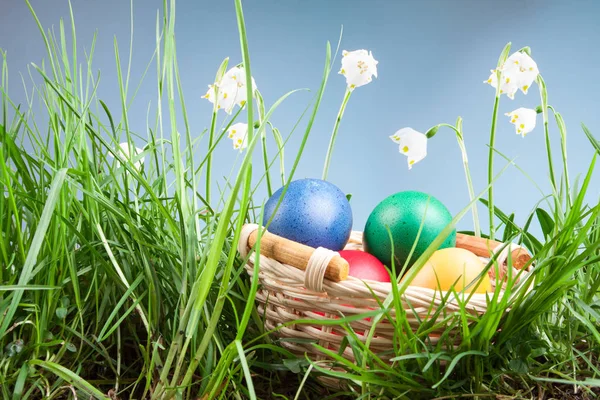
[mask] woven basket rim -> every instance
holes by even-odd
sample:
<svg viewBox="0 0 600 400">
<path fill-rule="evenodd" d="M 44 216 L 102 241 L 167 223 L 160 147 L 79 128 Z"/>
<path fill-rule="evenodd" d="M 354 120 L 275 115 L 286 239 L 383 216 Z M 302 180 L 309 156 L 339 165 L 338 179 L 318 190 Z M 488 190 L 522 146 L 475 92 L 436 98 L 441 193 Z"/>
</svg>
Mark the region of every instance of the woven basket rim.
<svg viewBox="0 0 600 400">
<path fill-rule="evenodd" d="M 452 297 L 456 299 L 456 295 L 460 295 L 462 300 L 466 297 L 470 298 L 469 302 L 485 302 L 489 297 L 494 295 L 495 291 L 496 285 L 499 280 L 492 275 L 490 277 L 493 290 L 485 293 L 473 293 L 461 291 L 449 290 L 441 290 L 417 286 L 409 284 L 405 289 L 404 294 L 408 293 L 417 296 L 437 297 L 448 298 Z M 348 276 L 345 280 L 339 282 L 335 282 L 323 277 L 324 288 L 344 286 L 348 287 L 363 288 L 367 287 L 374 292 L 386 292 L 391 293 L 392 289 L 392 282 L 384 282 Z M 527 277 L 532 271 L 533 267 L 530 263 L 526 268 L 520 270 L 514 267 L 511 275 L 513 280 L 511 288 L 512 292 L 511 297 L 515 295 L 523 282 L 527 281 Z M 362 248 L 362 231 L 353 230 L 346 246 L 343 250 L 355 250 L 364 251 Z M 260 259 L 269 259 L 284 267 L 291 273 L 299 278 L 299 283 L 304 281 L 299 277 L 305 274 L 305 272 L 289 264 L 282 263 L 278 260 L 271 258 L 261 254 Z M 242 234 L 238 247 L 241 254 L 247 253 L 248 249 L 241 249 L 243 243 L 247 243 L 247 236 Z M 503 260 L 499 255 L 496 260 L 500 272 L 503 272 L 502 267 L 507 256 L 507 250 Z M 248 261 L 254 265 L 255 259 L 255 254 L 253 253 Z M 487 258 L 477 256 L 484 262 L 489 263 L 492 257 Z M 488 274 L 495 274 L 495 267 L 491 266 L 488 270 Z M 255 224 L 248 224 L 245 226 L 250 227 L 258 229 L 260 227 Z M 505 249 L 510 250 L 510 242 Z M 399 287 L 402 281 L 397 281 Z M 501 289 L 502 293 L 506 289 Z M 402 278 L 398 275 L 397 279 Z M 327 294 L 327 291 L 322 292 Z"/>
</svg>

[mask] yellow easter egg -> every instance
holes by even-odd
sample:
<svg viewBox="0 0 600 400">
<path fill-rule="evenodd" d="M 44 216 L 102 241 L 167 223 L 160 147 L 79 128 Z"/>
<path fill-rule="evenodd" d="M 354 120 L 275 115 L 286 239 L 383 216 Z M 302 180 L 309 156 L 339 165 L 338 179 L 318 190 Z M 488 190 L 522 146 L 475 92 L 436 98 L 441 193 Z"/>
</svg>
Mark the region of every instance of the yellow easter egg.
<svg viewBox="0 0 600 400">
<path fill-rule="evenodd" d="M 452 286 L 456 292 L 460 292 L 471 293 L 478 282 L 474 282 L 484 269 L 485 265 L 481 259 L 471 252 L 465 249 L 457 248 L 445 248 L 436 251 L 417 274 L 409 285 L 446 291 L 450 290 Z M 475 290 L 475 293 L 484 293 L 492 291 L 491 282 L 488 274 L 484 274 L 479 284 Z M 467 289 L 464 288 L 473 282 L 473 284 Z"/>
</svg>

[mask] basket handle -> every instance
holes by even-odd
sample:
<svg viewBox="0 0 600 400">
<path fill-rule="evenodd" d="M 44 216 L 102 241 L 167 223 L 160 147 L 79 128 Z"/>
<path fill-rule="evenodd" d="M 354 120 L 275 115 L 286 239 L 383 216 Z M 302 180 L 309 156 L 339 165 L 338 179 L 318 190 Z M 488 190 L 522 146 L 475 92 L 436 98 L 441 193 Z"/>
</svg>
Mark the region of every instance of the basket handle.
<svg viewBox="0 0 600 400">
<path fill-rule="evenodd" d="M 493 256 L 497 252 L 506 245 L 504 243 L 489 239 L 458 233 L 456 235 L 456 247 L 468 250 L 479 256 L 489 258 Z M 513 244 L 509 244 L 502 253 L 502 257 L 498 257 L 499 264 L 503 265 L 507 260 L 509 250 L 511 255 L 512 265 L 514 268 L 521 269 L 528 264 L 531 259 L 531 256 L 525 248 Z"/>
<path fill-rule="evenodd" d="M 311 247 L 282 237 L 263 230 L 261 235 L 260 248 L 261 255 L 276 260 L 281 263 L 286 264 L 307 272 L 307 279 L 312 282 L 305 282 L 314 287 L 319 287 L 322 283 L 323 277 L 335 282 L 346 280 L 348 276 L 349 266 L 347 261 L 338 255 L 338 253 L 323 248 L 315 249 Z M 255 224 L 245 224 L 238 244 L 238 250 L 243 257 L 247 256 L 249 250 L 255 246 L 257 240 L 259 225 Z"/>
</svg>

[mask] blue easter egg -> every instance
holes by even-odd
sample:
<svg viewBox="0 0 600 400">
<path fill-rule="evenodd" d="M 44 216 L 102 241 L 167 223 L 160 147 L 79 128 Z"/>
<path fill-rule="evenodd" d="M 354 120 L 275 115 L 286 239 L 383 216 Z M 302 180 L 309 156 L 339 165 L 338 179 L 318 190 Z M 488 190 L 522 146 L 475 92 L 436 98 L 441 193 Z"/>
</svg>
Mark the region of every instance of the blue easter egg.
<svg viewBox="0 0 600 400">
<path fill-rule="evenodd" d="M 347 242 L 351 232 L 353 219 L 350 205 L 344 193 L 334 185 L 326 181 L 318 179 L 302 179 L 290 182 L 287 190 L 271 223 L 267 228 L 269 232 L 315 248 L 322 247 L 337 251 L 343 249 Z M 271 196 L 265 205 L 263 226 L 271 218 L 283 191 L 283 186 Z"/>
</svg>

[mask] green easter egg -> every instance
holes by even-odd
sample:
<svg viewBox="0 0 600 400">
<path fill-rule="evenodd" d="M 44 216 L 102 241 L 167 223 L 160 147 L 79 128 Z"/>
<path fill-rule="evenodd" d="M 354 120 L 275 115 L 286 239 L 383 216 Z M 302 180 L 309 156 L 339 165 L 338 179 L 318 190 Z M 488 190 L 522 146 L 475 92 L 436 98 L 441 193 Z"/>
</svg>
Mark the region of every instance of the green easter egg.
<svg viewBox="0 0 600 400">
<path fill-rule="evenodd" d="M 364 230 L 363 245 L 365 250 L 376 257 L 387 266 L 391 268 L 392 246 L 387 228 L 392 234 L 395 260 L 395 267 L 398 272 L 402 269 L 418 236 L 418 241 L 410 260 L 409 266 L 420 257 L 432 242 L 451 221 L 452 216 L 446 207 L 437 199 L 425 193 L 414 191 L 405 191 L 391 195 L 378 204 L 369 216 Z M 456 246 L 456 232 L 455 228 L 438 249 Z M 422 233 L 418 233 L 422 223 Z"/>
</svg>

